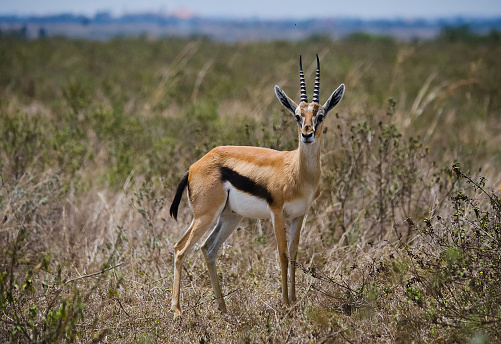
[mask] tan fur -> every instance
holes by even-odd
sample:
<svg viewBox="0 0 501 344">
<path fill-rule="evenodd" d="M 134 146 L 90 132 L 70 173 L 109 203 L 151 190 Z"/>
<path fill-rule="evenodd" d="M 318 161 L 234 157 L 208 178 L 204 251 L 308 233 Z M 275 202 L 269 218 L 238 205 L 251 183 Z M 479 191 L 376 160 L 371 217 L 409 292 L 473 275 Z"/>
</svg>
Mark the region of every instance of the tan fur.
<svg viewBox="0 0 501 344">
<path fill-rule="evenodd" d="M 224 166 L 232 169 L 242 175 L 249 177 L 261 185 L 266 185 L 274 200 L 273 206 L 281 207 L 286 202 L 292 201 L 302 197 L 313 188 L 317 188 L 320 175 L 319 168 L 309 169 L 309 165 L 317 167 L 319 163 L 319 154 L 312 157 L 304 154 L 302 149 L 291 151 L 278 151 L 266 148 L 230 146 L 221 146 L 215 148 L 190 167 L 189 172 L 190 202 L 195 213 L 204 212 L 209 205 L 214 205 L 213 195 L 220 194 L 223 187 L 218 166 Z M 205 206 L 203 199 L 210 203 Z M 205 199 L 204 195 L 212 195 Z"/>
<path fill-rule="evenodd" d="M 313 103 L 308 104 L 304 102 L 300 104 L 301 112 L 304 118 L 303 126 L 300 129 L 300 133 L 306 134 L 311 134 L 314 130 L 314 128 L 313 117 L 317 115 L 319 108 L 319 104 Z M 322 131 L 317 129 L 316 138 L 320 140 L 320 138 Z"/>
</svg>

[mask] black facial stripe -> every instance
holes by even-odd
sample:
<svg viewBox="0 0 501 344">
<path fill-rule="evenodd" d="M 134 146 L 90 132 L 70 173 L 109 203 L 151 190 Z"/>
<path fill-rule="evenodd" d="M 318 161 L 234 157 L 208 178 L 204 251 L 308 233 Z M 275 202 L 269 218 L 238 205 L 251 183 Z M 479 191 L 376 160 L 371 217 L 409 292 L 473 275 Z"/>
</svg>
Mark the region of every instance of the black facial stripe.
<svg viewBox="0 0 501 344">
<path fill-rule="evenodd" d="M 233 185 L 236 188 L 244 192 L 265 200 L 269 205 L 273 204 L 273 198 L 270 192 L 263 186 L 257 183 L 248 177 L 240 175 L 239 173 L 227 167 L 220 167 L 221 177 L 222 182 L 227 181 Z"/>
<path fill-rule="evenodd" d="M 318 115 L 316 118 L 314 126 L 315 127 L 315 131 L 316 131 L 317 127 L 321 124 L 324 118 L 324 116 L 322 115 Z"/>
<path fill-rule="evenodd" d="M 295 115 L 295 117 L 300 128 L 301 127 L 302 127 L 304 120 L 305 119 L 301 116 L 297 115 Z"/>
</svg>

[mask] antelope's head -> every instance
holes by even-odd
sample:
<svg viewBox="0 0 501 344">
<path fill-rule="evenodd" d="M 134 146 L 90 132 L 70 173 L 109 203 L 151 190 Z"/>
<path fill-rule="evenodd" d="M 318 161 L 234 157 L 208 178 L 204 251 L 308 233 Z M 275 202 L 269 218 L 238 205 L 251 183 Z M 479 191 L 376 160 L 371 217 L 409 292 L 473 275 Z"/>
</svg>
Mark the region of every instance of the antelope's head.
<svg viewBox="0 0 501 344">
<path fill-rule="evenodd" d="M 314 143 L 322 135 L 322 122 L 331 110 L 339 103 L 343 96 L 345 87 L 342 83 L 332 94 L 322 107 L 319 103 L 320 69 L 319 59 L 317 54 L 317 66 L 314 90 L 312 102 L 308 103 L 301 57 L 299 63 L 300 79 L 301 97 L 299 106 L 291 99 L 277 86 L 275 86 L 275 92 L 278 99 L 285 108 L 294 115 L 297 121 L 299 128 L 301 142 L 308 144 Z"/>
</svg>

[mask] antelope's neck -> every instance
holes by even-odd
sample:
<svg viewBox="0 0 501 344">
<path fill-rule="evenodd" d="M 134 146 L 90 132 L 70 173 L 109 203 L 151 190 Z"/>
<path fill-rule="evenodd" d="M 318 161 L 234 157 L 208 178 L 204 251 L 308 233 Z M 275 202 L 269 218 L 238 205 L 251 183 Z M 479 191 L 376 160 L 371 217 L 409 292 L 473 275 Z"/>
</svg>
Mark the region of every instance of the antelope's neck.
<svg viewBox="0 0 501 344">
<path fill-rule="evenodd" d="M 302 180 L 318 184 L 320 177 L 320 142 L 316 142 L 308 144 L 306 144 L 300 141 L 299 143 L 299 147 L 297 151 L 298 157 L 298 171 L 300 175 Z"/>
</svg>

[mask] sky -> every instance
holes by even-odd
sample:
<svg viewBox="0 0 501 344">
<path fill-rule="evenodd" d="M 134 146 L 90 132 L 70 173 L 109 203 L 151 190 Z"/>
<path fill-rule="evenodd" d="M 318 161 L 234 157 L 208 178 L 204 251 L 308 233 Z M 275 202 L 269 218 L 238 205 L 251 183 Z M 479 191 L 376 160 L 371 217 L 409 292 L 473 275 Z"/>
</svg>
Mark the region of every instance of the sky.
<svg viewBox="0 0 501 344">
<path fill-rule="evenodd" d="M 366 19 L 407 18 L 430 18 L 461 16 L 474 17 L 490 17 L 501 16 L 501 0 L 389 0 L 317 0 L 313 1 L 299 0 L 220 0 L 167 0 L 69 0 L 0 0 L 0 15 L 42 15 L 62 13 L 71 13 L 92 16 L 97 12 L 108 12 L 115 16 L 119 16 L 123 14 L 139 12 L 195 14 L 201 16 L 233 18 L 278 19 L 300 19 L 320 17 L 345 17 Z"/>
</svg>

